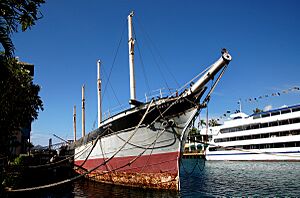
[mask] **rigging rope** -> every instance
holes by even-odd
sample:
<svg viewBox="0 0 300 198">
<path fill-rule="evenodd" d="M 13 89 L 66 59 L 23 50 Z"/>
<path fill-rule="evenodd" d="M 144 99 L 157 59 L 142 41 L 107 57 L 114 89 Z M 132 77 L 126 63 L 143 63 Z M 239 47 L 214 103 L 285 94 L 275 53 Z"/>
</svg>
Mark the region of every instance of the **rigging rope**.
<svg viewBox="0 0 300 198">
<path fill-rule="evenodd" d="M 166 63 L 162 57 L 162 56 L 159 51 L 155 44 L 152 40 L 148 33 L 146 32 L 144 27 L 143 26 L 140 22 L 137 16 L 137 21 L 139 24 L 142 30 L 146 36 L 149 41 L 150 44 L 151 42 L 153 46 L 155 51 L 159 54 L 158 55 L 162 62 L 165 66 L 167 70 L 177 85 L 178 86 L 180 86 L 178 82 L 175 77 L 171 71 L 171 70 Z"/>
<path fill-rule="evenodd" d="M 153 58 L 154 62 L 157 67 L 160 74 L 161 75 L 166 86 L 170 92 L 171 95 L 171 90 L 162 71 L 160 65 L 159 65 L 157 60 L 154 55 L 154 53 L 151 47 L 150 46 L 152 45 L 149 45 L 149 50 Z M 151 40 L 149 36 L 146 31 L 143 32 L 146 34 L 143 34 L 147 36 L 146 37 L 149 41 L 150 44 L 151 42 Z M 137 21 L 139 22 L 138 18 Z M 141 27 L 143 26 L 141 25 L 140 25 Z M 147 41 L 146 38 L 145 40 Z M 143 31 L 143 28 L 142 29 Z"/>
<path fill-rule="evenodd" d="M 142 67 L 142 69 L 145 81 L 148 91 L 149 93 L 150 91 L 150 89 L 146 73 L 144 63 L 143 61 L 141 52 L 139 46 L 139 42 L 136 42 L 136 45 L 139 53 L 138 53 L 139 55 Z M 134 25 L 132 24 L 133 29 L 133 33 L 135 38 L 134 40 L 137 41 L 135 31 Z"/>
<path fill-rule="evenodd" d="M 182 86 L 176 91 L 174 93 L 173 92 L 171 96 L 175 95 L 176 93 L 182 90 L 193 81 L 205 72 L 209 70 L 212 66 L 210 66 L 208 67 L 197 75 L 192 79 Z"/>
<path fill-rule="evenodd" d="M 108 81 L 106 85 L 103 93 L 103 97 L 104 97 L 106 92 L 107 84 L 109 84 L 113 93 L 113 94 L 119 105 L 121 105 L 121 104 L 114 90 L 112 85 L 111 84 L 109 80 L 109 76 L 108 78 L 107 75 L 105 71 L 104 67 L 102 67 L 103 71 L 103 72 L 108 79 Z"/>
<path fill-rule="evenodd" d="M 129 138 L 114 154 L 109 158 L 99 165 L 82 174 L 70 179 L 68 179 L 58 182 L 51 184 L 34 187 L 29 188 L 17 189 L 7 189 L 8 192 L 21 192 L 30 191 L 47 188 L 56 186 L 74 181 L 92 172 L 97 169 L 103 165 L 107 163 L 112 159 L 121 151 L 134 135 L 137 131 L 137 130 L 144 120 L 149 111 L 150 108 L 153 102 L 153 100 L 152 99 L 145 113 L 133 132 Z"/>
<path fill-rule="evenodd" d="M 82 154 L 92 145 L 88 146 L 81 151 L 64 159 L 59 161 L 49 163 L 40 165 L 23 166 L 21 167 L 33 169 L 46 167 L 50 167 L 55 168 L 60 164 L 66 161 L 74 160 L 71 158 L 76 157 L 74 159 L 76 159 L 82 155 Z M 78 155 L 79 156 L 75 157 L 76 155 Z M 77 154 L 79 154 L 81 155 L 79 155 Z"/>
<path fill-rule="evenodd" d="M 100 167 L 106 164 L 118 154 L 129 142 L 135 134 L 147 115 L 147 114 L 152 111 L 149 111 L 152 104 L 154 100 L 152 99 L 150 103 L 148 105 L 147 109 L 144 114 L 140 121 L 133 132 L 125 143 L 109 158 L 102 163 L 91 169 L 75 177 L 51 184 L 34 187 L 29 188 L 17 189 L 7 189 L 8 192 L 21 192 L 30 191 L 47 188 L 56 186 L 74 181 L 85 176 L 94 171 Z M 180 99 L 184 96 L 180 96 L 167 108 L 156 118 L 153 121 L 149 126 L 150 126 L 155 122 L 165 113 Z M 155 141 L 151 144 L 142 152 L 127 164 L 121 167 L 116 168 L 120 169 L 131 164 L 141 156 L 146 150 L 150 148 L 150 146 L 154 144 L 157 141 Z M 175 181 L 173 180 L 171 181 L 166 181 L 169 182 Z M 165 131 L 164 129 L 163 132 Z M 163 183 L 165 182 L 160 182 Z"/>
<path fill-rule="evenodd" d="M 104 97 L 106 92 L 107 86 L 109 84 L 119 104 L 121 105 L 118 99 L 110 82 L 110 79 L 113 68 L 115 64 L 116 59 L 118 54 L 119 49 L 121 45 L 121 43 L 123 39 L 124 33 L 126 28 L 126 24 L 127 24 L 125 21 L 125 25 L 124 23 L 122 34 L 118 44 L 117 49 L 115 53 L 114 59 L 113 60 L 112 65 L 110 69 L 109 74 L 107 78 L 107 82 L 104 89 L 103 93 L 103 97 Z M 105 71 L 104 73 L 106 74 Z"/>
</svg>

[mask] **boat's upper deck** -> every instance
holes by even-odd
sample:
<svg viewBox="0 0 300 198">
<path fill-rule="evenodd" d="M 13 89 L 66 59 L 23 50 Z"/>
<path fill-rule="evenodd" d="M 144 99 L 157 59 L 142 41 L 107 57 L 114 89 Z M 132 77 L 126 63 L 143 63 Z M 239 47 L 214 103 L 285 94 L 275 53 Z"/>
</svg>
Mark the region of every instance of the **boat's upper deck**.
<svg viewBox="0 0 300 198">
<path fill-rule="evenodd" d="M 220 126 L 213 127 L 209 127 L 208 131 L 206 133 L 206 129 L 202 129 L 200 133 L 202 134 L 215 135 L 219 133 L 219 132 L 224 133 L 236 132 L 241 131 L 253 129 L 264 128 L 273 126 L 286 125 L 286 124 L 299 123 L 300 121 L 300 104 L 296 104 L 298 105 L 287 106 L 258 113 L 248 116 L 243 113 L 239 113 L 231 115 L 231 119 L 226 121 Z"/>
</svg>

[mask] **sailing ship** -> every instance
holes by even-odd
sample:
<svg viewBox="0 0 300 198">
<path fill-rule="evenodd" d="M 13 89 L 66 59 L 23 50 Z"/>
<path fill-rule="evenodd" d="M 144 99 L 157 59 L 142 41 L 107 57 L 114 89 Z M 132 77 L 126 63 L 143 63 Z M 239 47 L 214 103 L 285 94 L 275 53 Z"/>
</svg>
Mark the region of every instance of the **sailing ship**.
<svg viewBox="0 0 300 198">
<path fill-rule="evenodd" d="M 98 128 L 73 143 L 70 148 L 75 150 L 74 163 L 79 173 L 85 174 L 91 179 L 102 182 L 128 186 L 147 188 L 166 189 L 179 190 L 180 186 L 179 173 L 180 162 L 189 128 L 195 118 L 198 114 L 200 109 L 205 108 L 212 92 L 220 80 L 232 58 L 226 49 L 222 50 L 221 57 L 214 63 L 204 71 L 202 76 L 197 76 L 196 80 L 183 90 L 166 97 L 155 98 L 146 102 L 137 101 L 135 97 L 134 60 L 134 39 L 132 35 L 132 22 L 133 12 L 128 15 L 128 20 L 130 81 L 130 101 L 131 107 L 112 116 L 100 122 Z M 216 76 L 218 77 L 213 86 L 208 90 L 206 84 Z M 203 101 L 199 102 L 202 97 Z"/>
<path fill-rule="evenodd" d="M 208 146 L 206 150 L 206 160 L 229 160 L 252 161 L 258 160 L 263 161 L 278 161 L 282 160 L 287 161 L 300 161 L 300 105 L 295 105 L 287 106 L 258 113 L 249 116 L 246 114 L 241 112 L 230 115 L 231 119 L 226 121 L 222 125 L 208 128 L 209 129 L 203 128 L 200 132 L 201 135 L 206 135 L 210 138 Z"/>
</svg>

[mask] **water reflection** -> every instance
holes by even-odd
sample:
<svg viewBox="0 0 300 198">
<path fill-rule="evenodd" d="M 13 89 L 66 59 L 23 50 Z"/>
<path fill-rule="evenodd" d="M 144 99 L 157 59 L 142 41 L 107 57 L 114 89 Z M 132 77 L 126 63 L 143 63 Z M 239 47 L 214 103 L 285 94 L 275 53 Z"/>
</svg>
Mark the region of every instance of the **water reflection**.
<svg viewBox="0 0 300 198">
<path fill-rule="evenodd" d="M 181 188 L 180 192 L 144 189 L 105 184 L 84 180 L 77 181 L 71 184 L 45 190 L 25 193 L 19 193 L 11 194 L 7 197 L 61 198 L 77 198 L 106 197 L 112 198 L 119 197 L 143 197 L 141 198 L 152 197 L 156 198 L 165 197 L 237 197 L 299 197 L 300 193 L 300 162 L 238 162 L 218 161 L 220 162 L 205 161 L 201 159 L 184 159 L 181 165 L 180 174 L 181 178 L 180 182 Z"/>
<path fill-rule="evenodd" d="M 178 193 L 173 191 L 157 190 L 143 189 L 130 187 L 118 186 L 107 184 L 101 184 L 96 182 L 86 181 L 82 181 L 80 182 L 76 182 L 74 188 L 74 192 L 77 198 L 78 197 L 82 198 L 93 197 L 109 197 L 113 198 L 118 197 L 139 197 L 143 198 L 150 197 L 156 198 L 171 197 L 178 197 Z"/>
</svg>

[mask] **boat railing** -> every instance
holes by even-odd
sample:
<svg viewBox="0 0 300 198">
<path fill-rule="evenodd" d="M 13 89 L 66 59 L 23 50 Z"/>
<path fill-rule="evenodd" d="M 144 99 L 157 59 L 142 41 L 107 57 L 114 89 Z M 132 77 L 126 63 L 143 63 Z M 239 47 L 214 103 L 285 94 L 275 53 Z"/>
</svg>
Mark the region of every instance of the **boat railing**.
<svg viewBox="0 0 300 198">
<path fill-rule="evenodd" d="M 146 103 L 153 99 L 163 98 L 173 95 L 174 91 L 176 91 L 175 89 L 169 88 L 162 88 L 158 89 L 145 93 L 145 97 L 137 100 L 142 101 Z M 126 109 L 130 108 L 130 105 L 128 104 L 123 104 L 116 106 L 108 109 L 108 110 L 103 113 L 103 119 L 105 120 L 117 114 L 122 111 L 126 110 Z"/>
<path fill-rule="evenodd" d="M 190 89 L 194 83 L 194 80 L 198 78 L 211 68 L 211 67 L 212 66 L 208 67 L 197 75 L 192 79 L 178 89 L 170 88 L 162 88 L 158 89 L 145 93 L 145 97 L 142 99 L 138 99 L 138 101 L 143 101 L 147 103 L 148 102 L 153 99 L 163 98 L 170 97 L 174 97 L 178 96 L 179 93 L 183 93 L 186 90 Z M 126 110 L 126 109 L 130 108 L 129 104 L 122 104 L 109 109 L 105 112 L 103 114 L 103 119 L 105 120 L 117 114 L 122 111 Z"/>
<path fill-rule="evenodd" d="M 128 104 L 124 104 L 120 105 L 110 108 L 105 112 L 103 114 L 103 119 L 105 120 L 115 115 L 120 112 L 129 108 L 131 106 Z"/>
<path fill-rule="evenodd" d="M 156 98 L 163 98 L 168 97 L 174 93 L 175 89 L 171 88 L 162 88 L 158 89 L 151 91 L 147 93 L 145 93 L 145 97 L 144 100 L 145 102 L 149 102 L 151 99 Z"/>
</svg>

